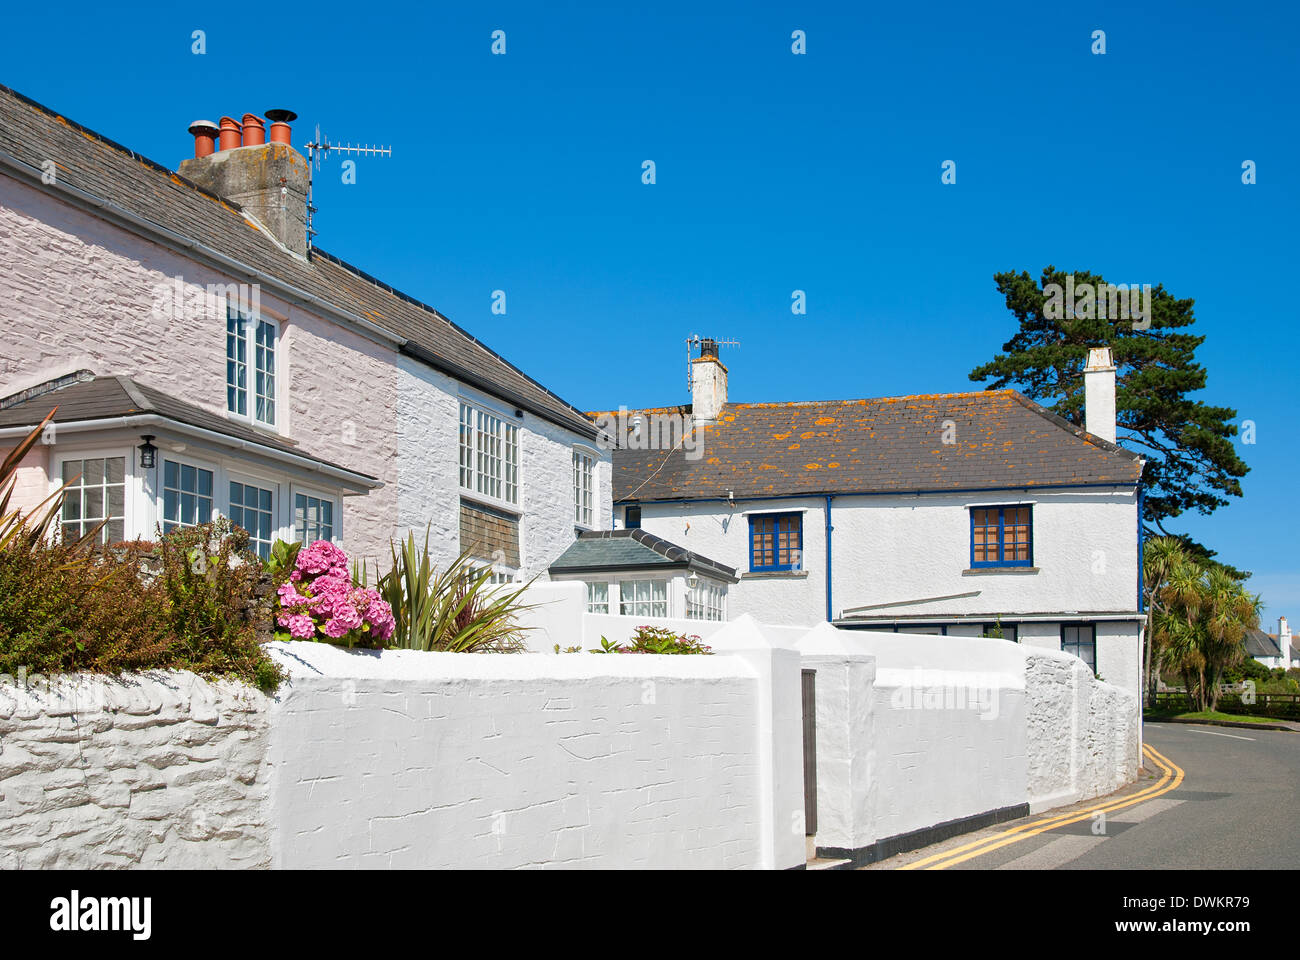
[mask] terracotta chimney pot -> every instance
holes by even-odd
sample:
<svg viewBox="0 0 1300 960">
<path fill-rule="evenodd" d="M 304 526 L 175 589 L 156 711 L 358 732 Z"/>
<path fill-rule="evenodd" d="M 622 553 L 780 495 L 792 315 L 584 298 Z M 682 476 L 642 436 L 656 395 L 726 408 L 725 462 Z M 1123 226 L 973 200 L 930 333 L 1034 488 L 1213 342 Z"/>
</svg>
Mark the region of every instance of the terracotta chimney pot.
<svg viewBox="0 0 1300 960">
<path fill-rule="evenodd" d="M 242 138 L 242 128 L 240 123 L 233 118 L 225 116 L 220 119 L 219 150 L 223 151 L 241 146 Z"/>
<path fill-rule="evenodd" d="M 200 120 L 191 124 L 187 131 L 195 138 L 195 151 L 194 156 L 198 158 L 210 155 L 216 151 L 216 138 L 220 129 L 210 121 Z"/>
<path fill-rule="evenodd" d="M 254 146 L 261 145 L 266 142 L 264 121 L 255 114 L 247 113 L 243 117 L 243 137 L 242 141 L 244 146 Z"/>
<path fill-rule="evenodd" d="M 291 145 L 291 129 L 289 124 L 298 118 L 295 112 L 283 109 L 270 109 L 265 111 L 266 117 L 272 121 L 270 129 L 270 142 Z"/>
</svg>

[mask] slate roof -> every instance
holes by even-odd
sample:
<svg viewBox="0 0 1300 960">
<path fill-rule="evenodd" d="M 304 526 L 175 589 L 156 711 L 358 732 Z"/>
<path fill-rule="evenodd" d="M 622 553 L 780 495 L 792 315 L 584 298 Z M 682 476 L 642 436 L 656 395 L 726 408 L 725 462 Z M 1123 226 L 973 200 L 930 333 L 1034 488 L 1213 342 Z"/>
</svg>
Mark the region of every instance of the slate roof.
<svg viewBox="0 0 1300 960">
<path fill-rule="evenodd" d="M 1135 485 L 1141 476 L 1140 457 L 1071 424 L 1013 390 L 1005 390 L 816 402 L 726 404 L 715 423 L 700 426 L 701 455 L 692 459 L 685 445 L 675 451 L 628 449 L 628 425 L 613 456 L 614 501 L 640 501 L 737 498 L 985 490 L 1082 484 Z M 643 418 L 652 414 L 689 415 L 690 406 L 641 411 Z M 950 421 L 953 443 L 945 443 L 945 423 Z M 636 411 L 625 415 L 629 426 Z M 589 414 L 599 420 L 611 414 Z"/>
<path fill-rule="evenodd" d="M 372 486 L 381 486 L 376 478 L 312 455 L 242 423 L 211 412 L 124 376 L 96 376 L 83 371 L 60 380 L 64 385 L 51 390 L 33 389 L 0 402 L 0 428 L 36 426 L 57 405 L 53 423 L 103 420 L 136 415 L 153 414 L 171 421 L 219 433 L 227 437 L 297 457 L 350 474 Z"/>
<path fill-rule="evenodd" d="M 1279 653 L 1279 645 L 1276 639 L 1260 629 L 1246 629 L 1244 643 L 1247 655 L 1253 658 L 1258 657 L 1277 657 Z"/>
<path fill-rule="evenodd" d="M 358 316 L 410 342 L 402 350 L 453 376 L 590 438 L 596 434 L 588 418 L 432 308 L 396 290 L 339 259 L 316 248 L 307 262 L 283 249 L 243 215 L 238 204 L 212 194 L 174 172 L 0 85 L 0 160 L 5 154 L 39 174 L 46 159 L 56 162 L 58 186 L 40 187 L 57 195 L 62 187 L 73 187 L 303 291 L 351 315 Z"/>
<path fill-rule="evenodd" d="M 1280 637 L 1257 629 L 1247 629 L 1244 641 L 1247 655 L 1254 658 L 1261 657 L 1278 657 L 1281 647 Z M 1288 665 L 1296 656 L 1296 648 L 1289 644 L 1286 659 Z"/>
<path fill-rule="evenodd" d="M 550 574 L 565 573 L 569 574 L 655 568 L 693 570 L 708 576 L 734 583 L 738 578 L 736 570 L 671 543 L 640 529 L 621 529 L 610 531 L 582 531 L 578 538 L 549 568 Z"/>
</svg>

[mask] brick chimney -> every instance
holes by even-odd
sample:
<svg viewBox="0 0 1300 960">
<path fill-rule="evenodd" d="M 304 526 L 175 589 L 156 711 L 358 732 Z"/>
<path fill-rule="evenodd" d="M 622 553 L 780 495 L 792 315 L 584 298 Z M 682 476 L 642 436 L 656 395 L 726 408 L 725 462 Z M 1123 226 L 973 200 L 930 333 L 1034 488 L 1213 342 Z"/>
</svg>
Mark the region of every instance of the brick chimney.
<svg viewBox="0 0 1300 960">
<path fill-rule="evenodd" d="M 289 144 L 289 124 L 297 115 L 285 110 L 268 110 L 266 115 L 273 120 L 270 142 L 266 142 L 265 123 L 255 114 L 244 114 L 243 123 L 223 116 L 220 129 L 220 148 L 212 152 L 213 124 L 205 121 L 196 122 L 189 130 L 195 137 L 195 156 L 180 163 L 179 173 L 206 189 L 237 203 L 260 222 L 288 249 L 304 257 L 307 251 L 306 212 L 310 170 L 307 160 Z"/>
<path fill-rule="evenodd" d="M 1087 365 L 1084 370 L 1085 394 L 1085 430 L 1112 443 L 1116 443 L 1116 368 L 1113 363 L 1110 349 L 1106 347 L 1090 349 Z"/>
<path fill-rule="evenodd" d="M 716 420 L 727 401 L 728 389 L 728 371 L 718 357 L 718 345 L 715 340 L 706 338 L 700 341 L 700 355 L 691 360 L 692 404 L 692 418 L 696 421 L 710 422 Z"/>
</svg>

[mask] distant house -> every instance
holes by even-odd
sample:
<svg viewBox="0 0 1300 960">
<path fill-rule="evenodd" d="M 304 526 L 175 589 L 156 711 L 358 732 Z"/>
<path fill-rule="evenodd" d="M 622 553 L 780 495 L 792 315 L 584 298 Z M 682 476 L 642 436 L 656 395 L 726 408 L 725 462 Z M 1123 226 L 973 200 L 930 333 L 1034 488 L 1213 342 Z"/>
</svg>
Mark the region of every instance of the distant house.
<svg viewBox="0 0 1300 960">
<path fill-rule="evenodd" d="M 1300 649 L 1293 645 L 1291 632 L 1286 617 L 1280 617 L 1277 634 L 1270 634 L 1258 629 L 1248 630 L 1245 638 L 1246 654 L 1267 667 L 1288 669 L 1294 667 L 1300 668 Z"/>
<path fill-rule="evenodd" d="M 1114 369 L 1107 350 L 1094 350 L 1085 373 L 1088 430 L 1079 429 L 1012 390 L 816 402 L 733 403 L 728 400 L 728 375 L 714 342 L 705 340 L 693 361 L 691 405 L 593 415 L 599 423 L 616 424 L 621 443 L 614 456 L 614 525 L 645 530 L 741 571 L 729 592 L 728 615 L 752 614 L 761 621 L 802 626 L 826 620 L 843 627 L 975 637 L 991 635 L 1075 653 L 1106 679 L 1137 691 L 1140 681 L 1140 563 L 1141 457 L 1115 445 Z M 675 415 L 689 419 L 695 429 L 690 445 L 645 435 Z"/>
<path fill-rule="evenodd" d="M 638 528 L 599 532 L 585 532 L 548 568 L 551 581 L 583 581 L 587 588 L 587 613 L 652 618 L 673 618 L 726 621 L 729 588 L 739 581 L 736 570 L 684 549 Z"/>
<path fill-rule="evenodd" d="M 104 521 L 102 539 L 134 539 L 226 514 L 252 534 L 254 548 L 265 554 L 274 538 L 333 540 L 360 557 L 387 558 L 391 538 L 429 529 L 431 545 L 442 561 L 465 549 L 507 578 L 540 575 L 584 531 L 610 527 L 609 454 L 588 418 L 434 309 L 310 244 L 306 224 L 310 167 L 290 143 L 289 113 L 278 111 L 268 139 L 260 117 L 192 125 L 196 153 L 175 172 L 0 86 L 0 449 L 11 446 L 57 404 L 56 426 L 24 461 L 17 505 L 33 506 L 64 482 L 71 482 L 61 521 L 74 534 Z"/>
</svg>

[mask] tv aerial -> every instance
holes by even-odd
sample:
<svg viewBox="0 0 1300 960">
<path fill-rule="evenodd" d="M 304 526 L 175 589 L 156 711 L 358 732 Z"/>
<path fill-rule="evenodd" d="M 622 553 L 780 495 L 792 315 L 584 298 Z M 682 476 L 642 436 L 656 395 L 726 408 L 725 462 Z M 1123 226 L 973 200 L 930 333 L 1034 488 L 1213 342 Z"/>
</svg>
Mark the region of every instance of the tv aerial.
<svg viewBox="0 0 1300 960">
<path fill-rule="evenodd" d="M 319 171 L 322 159 L 327 159 L 331 152 L 352 156 L 392 157 L 392 147 L 382 146 L 343 144 L 331 143 L 326 136 L 322 135 L 320 125 L 316 124 L 314 139 L 306 145 L 310 169 L 307 202 L 307 247 L 311 249 L 313 237 L 317 234 L 312 225 L 316 208 L 313 203 L 313 181 L 312 170 Z"/>
<path fill-rule="evenodd" d="M 733 347 L 739 347 L 740 341 L 736 339 L 704 337 L 694 334 L 686 338 L 687 362 L 687 390 L 693 389 L 693 350 L 699 347 L 702 356 L 704 344 L 711 344 L 715 355 L 722 346 Z"/>
</svg>

